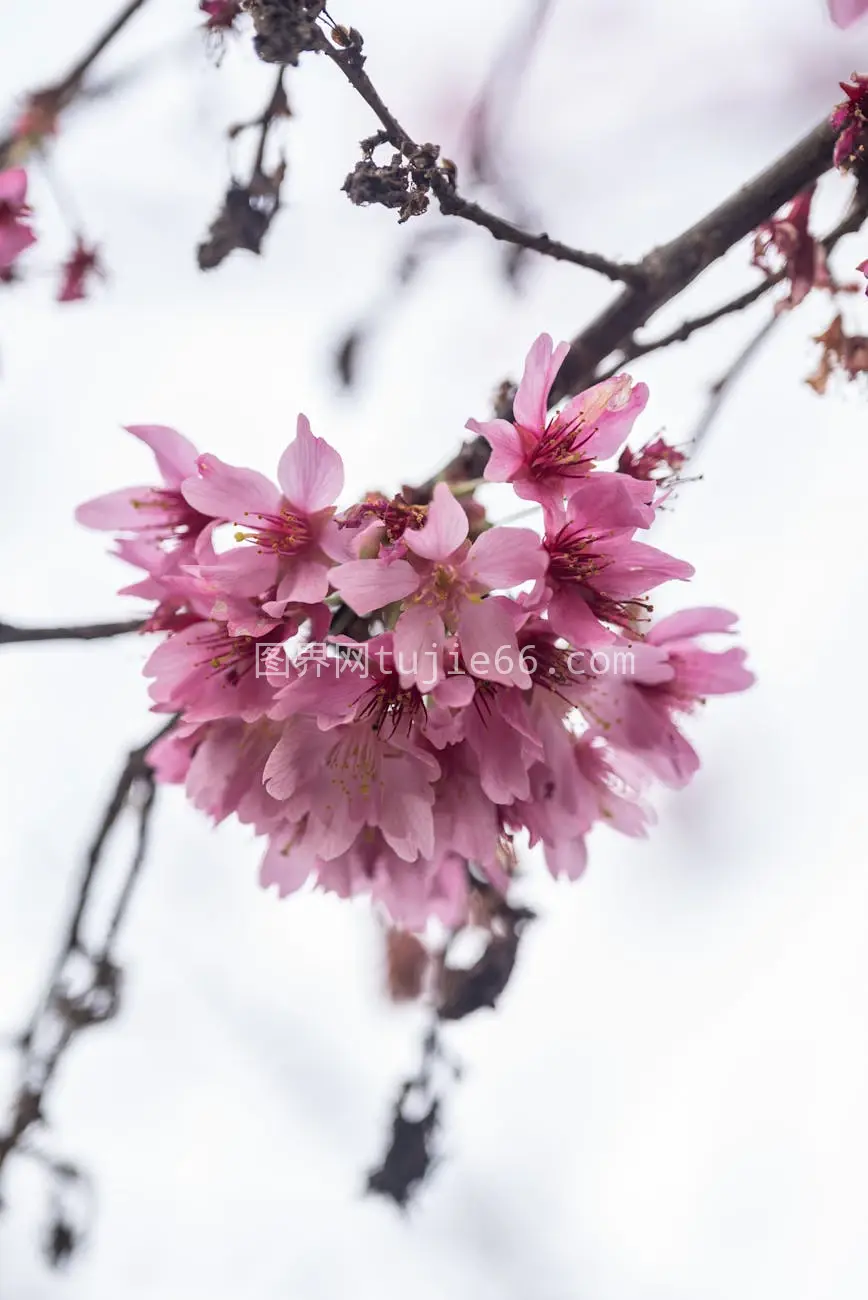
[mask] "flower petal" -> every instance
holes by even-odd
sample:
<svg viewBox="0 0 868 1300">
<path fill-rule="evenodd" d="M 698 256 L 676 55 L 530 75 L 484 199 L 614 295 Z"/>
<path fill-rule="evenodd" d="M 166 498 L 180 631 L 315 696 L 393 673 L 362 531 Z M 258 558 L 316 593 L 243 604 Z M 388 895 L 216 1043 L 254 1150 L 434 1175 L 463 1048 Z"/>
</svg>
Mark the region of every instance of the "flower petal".
<svg viewBox="0 0 868 1300">
<path fill-rule="evenodd" d="M 469 526 L 466 513 L 446 483 L 441 482 L 436 485 L 423 527 L 417 530 L 408 528 L 404 534 L 404 542 L 415 554 L 433 561 L 445 560 L 454 553 L 467 537 Z"/>
<path fill-rule="evenodd" d="M 307 417 L 299 414 L 296 437 L 285 450 L 278 465 L 278 480 L 288 503 L 306 514 L 313 514 L 334 504 L 343 487 L 344 481 L 343 463 L 339 453 L 324 440 L 313 435 Z"/>
<path fill-rule="evenodd" d="M 542 548 L 539 536 L 532 529 L 497 526 L 484 531 L 472 545 L 461 571 L 488 589 L 513 587 L 529 580 L 538 580 L 546 570 L 548 558 Z"/>
<path fill-rule="evenodd" d="M 231 465 L 210 454 L 203 454 L 196 461 L 198 476 L 185 479 L 180 488 L 188 503 L 203 514 L 228 521 L 243 522 L 248 515 L 273 514 L 279 510 L 280 495 L 276 487 L 264 476 L 251 469 Z"/>
<path fill-rule="evenodd" d="M 407 561 L 399 560 L 388 563 L 378 560 L 356 560 L 332 568 L 329 572 L 329 580 L 345 602 L 361 617 L 409 595 L 419 587 L 420 579 L 412 565 Z"/>
<path fill-rule="evenodd" d="M 551 336 L 543 332 L 536 340 L 527 355 L 523 376 L 514 399 L 514 413 L 516 422 L 526 429 L 541 433 L 546 428 L 548 399 L 553 382 L 569 350 L 569 343 L 561 343 L 555 350 Z"/>
<path fill-rule="evenodd" d="M 160 472 L 167 486 L 179 489 L 183 480 L 196 474 L 198 451 L 189 440 L 171 427 L 156 425 L 125 426 L 125 430 L 145 443 L 153 452 Z"/>
</svg>

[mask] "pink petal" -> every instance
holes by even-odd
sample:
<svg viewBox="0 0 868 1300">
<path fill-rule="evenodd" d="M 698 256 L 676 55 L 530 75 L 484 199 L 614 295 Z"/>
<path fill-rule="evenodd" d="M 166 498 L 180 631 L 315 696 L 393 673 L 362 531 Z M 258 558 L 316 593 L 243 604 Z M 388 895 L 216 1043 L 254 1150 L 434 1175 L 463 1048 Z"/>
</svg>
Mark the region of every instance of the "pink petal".
<svg viewBox="0 0 868 1300">
<path fill-rule="evenodd" d="M 424 694 L 430 691 L 443 679 L 442 661 L 445 630 L 442 619 L 436 610 L 422 605 L 414 605 L 402 613 L 395 628 L 394 639 L 395 664 L 403 687 L 415 683 Z"/>
<path fill-rule="evenodd" d="M 25 202 L 27 189 L 27 174 L 24 168 L 18 167 L 0 171 L 0 202 L 6 203 L 12 207 L 18 207 Z"/>
<path fill-rule="evenodd" d="M 0 224 L 0 269 L 7 269 L 25 250 L 36 242 L 36 235 L 25 225 L 14 221 L 8 223 Z"/>
<path fill-rule="evenodd" d="M 210 454 L 204 454 L 197 459 L 198 477 L 190 477 L 182 483 L 181 490 L 188 503 L 203 514 L 228 521 L 243 522 L 248 515 L 276 514 L 280 506 L 280 495 L 276 487 L 264 476 L 251 469 L 233 466 Z"/>
<path fill-rule="evenodd" d="M 528 430 L 541 433 L 546 427 L 547 419 L 548 397 L 555 378 L 569 350 L 569 343 L 562 343 L 554 350 L 552 338 L 544 332 L 535 341 L 527 356 L 523 376 L 514 401 L 514 412 L 516 423 Z"/>
<path fill-rule="evenodd" d="M 404 540 L 409 549 L 419 556 L 435 561 L 448 559 L 468 537 L 469 525 L 466 513 L 445 482 L 441 482 L 436 485 L 423 527 L 417 530 L 408 528 L 404 534 Z"/>
<path fill-rule="evenodd" d="M 317 862 L 316 856 L 301 846 L 293 847 L 291 841 L 287 844 L 283 837 L 275 837 L 270 840 L 268 849 L 262 860 L 259 878 L 261 886 L 266 889 L 273 885 L 277 886 L 279 896 L 282 898 L 298 890 L 305 882 L 316 868 Z"/>
<path fill-rule="evenodd" d="M 540 578 L 547 568 L 548 558 L 542 548 L 539 536 L 530 529 L 498 526 L 485 530 L 472 545 L 461 572 L 488 589 L 507 588 Z"/>
<path fill-rule="evenodd" d="M 492 451 L 484 471 L 484 476 L 487 481 L 498 482 L 508 482 L 520 471 L 524 463 L 524 450 L 519 432 L 510 422 L 500 419 L 485 422 L 469 419 L 464 427 L 489 441 Z"/>
<path fill-rule="evenodd" d="M 313 514 L 333 505 L 344 485 L 344 471 L 341 456 L 326 441 L 313 435 L 307 417 L 298 415 L 296 436 L 283 453 L 278 466 L 278 480 L 288 502 L 304 514 Z"/>
<path fill-rule="evenodd" d="M 306 604 L 316 604 L 325 599 L 329 589 L 328 567 L 323 562 L 302 558 L 293 561 L 289 571 L 279 582 L 276 594 L 277 601 L 286 603 L 295 602 Z"/>
<path fill-rule="evenodd" d="M 868 9 L 868 0 L 829 0 L 829 11 L 834 23 L 841 28 L 848 27 L 857 21 Z"/>
<path fill-rule="evenodd" d="M 345 602 L 361 617 L 369 614 L 411 594 L 418 588 L 421 579 L 408 561 L 398 560 L 387 564 L 379 560 L 356 560 L 332 568 L 329 573 L 329 580 Z"/>
<path fill-rule="evenodd" d="M 468 600 L 462 603 L 459 613 L 458 634 L 464 664 L 474 676 L 487 680 L 526 689 L 531 686 L 531 679 L 522 661 L 516 638 L 515 624 L 509 608 L 510 603 L 495 597 L 480 601 Z"/>
<path fill-rule="evenodd" d="M 595 529 L 631 529 L 650 526 L 655 516 L 653 501 L 656 485 L 613 472 L 596 472 L 583 479 L 577 479 L 567 483 L 569 519 Z"/>
<path fill-rule="evenodd" d="M 610 644 L 618 639 L 616 635 L 602 625 L 578 591 L 573 588 L 563 588 L 556 591 L 552 597 L 548 612 L 549 621 L 558 634 L 568 639 L 575 648 L 588 648 Z"/>
<path fill-rule="evenodd" d="M 649 394 L 648 386 L 643 383 L 633 384 L 629 375 L 621 373 L 584 391 L 570 402 L 558 416 L 558 424 L 580 423 L 583 438 L 588 438 L 583 447 L 598 460 L 605 460 L 614 454 L 629 435 L 637 417 L 645 408 Z"/>
<path fill-rule="evenodd" d="M 142 486 L 120 489 L 80 504 L 74 513 L 77 522 L 89 528 L 111 531 L 116 530 L 136 530 L 147 526 L 149 522 L 160 522 L 162 508 L 157 502 L 150 511 L 147 504 L 153 501 L 154 487 Z"/>
<path fill-rule="evenodd" d="M 689 580 L 695 573 L 693 566 L 644 543 L 630 542 L 623 549 L 614 562 L 602 569 L 597 579 L 590 584 L 617 598 L 629 598 L 642 595 L 668 580 Z"/>
<path fill-rule="evenodd" d="M 725 609 L 716 607 L 699 607 L 680 611 L 657 621 L 647 633 L 646 642 L 659 645 L 672 641 L 689 639 L 708 633 L 723 633 L 732 631 L 738 620 L 738 615 Z"/>
<path fill-rule="evenodd" d="M 472 677 L 462 673 L 449 675 L 439 684 L 434 692 L 434 696 L 438 704 L 450 708 L 462 708 L 469 704 L 474 697 L 476 688 Z"/>
<path fill-rule="evenodd" d="M 270 553 L 261 553 L 251 546 L 245 546 L 228 551 L 217 557 L 217 563 L 191 567 L 191 571 L 197 576 L 212 590 L 242 597 L 258 596 L 268 590 L 275 582 L 278 562 L 276 556 Z"/>
<path fill-rule="evenodd" d="M 160 425 L 150 426 L 125 426 L 126 431 L 144 442 L 153 452 L 160 472 L 166 485 L 175 488 L 180 488 L 183 480 L 196 474 L 198 452 L 194 445 L 185 437 L 172 428 Z"/>
</svg>

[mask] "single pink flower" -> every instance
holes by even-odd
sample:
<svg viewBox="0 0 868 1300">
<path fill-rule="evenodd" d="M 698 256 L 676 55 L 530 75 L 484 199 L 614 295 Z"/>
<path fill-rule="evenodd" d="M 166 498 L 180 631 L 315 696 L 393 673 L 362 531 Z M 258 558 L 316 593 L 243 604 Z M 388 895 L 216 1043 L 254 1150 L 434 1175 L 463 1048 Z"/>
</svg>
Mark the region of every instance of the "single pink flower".
<svg viewBox="0 0 868 1300">
<path fill-rule="evenodd" d="M 585 483 L 573 496 L 559 518 L 550 517 L 543 543 L 550 560 L 547 571 L 527 600 L 530 608 L 547 608 L 552 627 L 576 647 L 588 647 L 614 642 L 618 635 L 610 628 L 633 630 L 648 608 L 642 598 L 653 588 L 670 579 L 688 580 L 693 574 L 692 566 L 648 545 L 633 540 L 632 504 L 623 496 L 616 476 L 600 476 Z"/>
<path fill-rule="evenodd" d="M 27 221 L 31 214 L 31 208 L 26 204 L 27 174 L 23 168 L 15 168 L 0 172 L 0 271 L 8 270 L 21 253 L 36 242 L 36 237 Z"/>
<path fill-rule="evenodd" d="M 264 606 L 266 612 L 279 617 L 290 602 L 316 604 L 327 595 L 329 560 L 344 551 L 335 551 L 334 503 L 343 486 L 343 467 L 340 455 L 323 440 L 313 436 L 306 416 L 298 416 L 297 435 L 284 452 L 278 466 L 279 488 L 255 470 L 231 466 L 208 454 L 198 457 L 196 474 L 185 480 L 182 490 L 187 502 L 202 514 L 237 523 L 236 541 L 242 545 L 217 557 L 216 564 L 200 572 L 219 589 L 240 596 L 258 596 L 274 588 L 274 593 Z"/>
<path fill-rule="evenodd" d="M 693 712 L 706 696 L 739 692 L 748 689 L 756 678 L 745 666 L 745 651 L 736 647 L 723 651 L 707 651 L 698 640 L 707 635 L 732 633 L 738 616 L 724 609 L 696 607 L 661 619 L 650 629 L 643 644 L 632 646 L 633 672 L 626 671 L 629 661 L 612 656 L 613 667 L 587 680 L 582 707 L 610 744 L 641 760 L 651 773 L 668 785 L 678 787 L 686 785 L 700 765 L 698 755 L 676 725 L 676 718 Z"/>
<path fill-rule="evenodd" d="M 868 11 L 868 0 L 828 0 L 828 5 L 831 18 L 836 25 L 841 28 L 847 28 L 853 24 Z"/>
<path fill-rule="evenodd" d="M 573 397 L 549 422 L 547 414 L 550 390 L 570 347 L 562 342 L 555 350 L 550 335 L 542 334 L 531 348 L 513 406 L 514 422 L 502 419 L 482 422 L 469 420 L 466 427 L 486 439 L 493 449 L 484 473 L 487 481 L 510 482 L 519 496 L 546 506 L 557 506 L 583 483 L 598 461 L 612 457 L 630 434 L 634 421 L 647 403 L 648 391 L 646 384 L 633 384 L 628 375 L 620 375 L 604 381 Z M 649 524 L 653 518 L 652 495 L 641 483 L 629 482 L 625 489 L 636 503 L 636 526 Z"/>
<path fill-rule="evenodd" d="M 778 271 L 778 265 L 771 255 L 773 251 L 781 262 L 790 286 L 789 295 L 777 303 L 775 309 L 776 313 L 796 307 L 814 287 L 827 289 L 832 286 L 823 246 L 814 239 L 808 230 L 811 204 L 817 184 L 812 184 L 788 204 L 782 215 L 762 224 L 757 230 L 754 241 L 753 265 L 770 277 Z"/>
<path fill-rule="evenodd" d="M 79 506 L 74 515 L 78 522 L 89 528 L 122 533 L 176 545 L 178 563 L 193 561 L 195 541 L 212 522 L 211 517 L 192 508 L 181 492 L 181 485 L 194 470 L 198 453 L 193 444 L 174 429 L 163 426 L 137 426 L 126 426 L 127 431 L 151 448 L 163 481 L 162 487 L 140 486 L 122 489 L 91 500 Z"/>
<path fill-rule="evenodd" d="M 98 247 L 86 245 L 79 236 L 70 255 L 62 266 L 62 279 L 57 298 L 58 302 L 71 302 L 85 299 L 88 282 L 92 277 L 105 278 L 105 272 L 100 262 Z"/>
<path fill-rule="evenodd" d="M 519 659 L 512 602 L 483 596 L 497 588 L 510 588 L 541 577 L 547 563 L 537 535 L 530 529 L 493 527 L 468 545 L 468 516 L 445 483 L 438 483 L 422 529 L 407 528 L 401 541 L 410 553 L 409 559 L 376 558 L 351 561 L 331 569 L 331 582 L 348 605 L 361 617 L 403 598 L 405 606 L 395 626 L 395 651 L 402 680 L 427 692 L 444 679 L 444 653 L 447 635 L 455 633 L 467 670 L 479 678 L 527 687 L 530 680 Z"/>
</svg>

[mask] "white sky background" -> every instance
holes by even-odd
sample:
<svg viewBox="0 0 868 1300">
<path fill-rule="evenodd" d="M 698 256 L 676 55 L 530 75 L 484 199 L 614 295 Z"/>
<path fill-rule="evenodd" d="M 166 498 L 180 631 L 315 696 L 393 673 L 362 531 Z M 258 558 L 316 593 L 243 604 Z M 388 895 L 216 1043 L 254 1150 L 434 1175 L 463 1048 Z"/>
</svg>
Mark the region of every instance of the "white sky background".
<svg viewBox="0 0 868 1300">
<path fill-rule="evenodd" d="M 381 1152 L 393 1089 L 418 1055 L 419 1015 L 389 1007 L 381 996 L 377 929 L 365 907 L 307 895 L 279 904 L 255 885 L 259 848 L 235 825 L 215 831 L 172 790 L 161 795 L 149 865 L 120 949 L 128 974 L 122 1018 L 81 1038 L 51 1099 L 49 1147 L 91 1169 L 100 1197 L 95 1237 L 65 1277 L 49 1274 L 36 1251 L 45 1186 L 37 1170 L 13 1164 L 0 1229 L 0 1300 L 206 1300 L 357 1299 L 470 1300 L 863 1300 L 868 1282 L 868 980 L 863 645 L 867 628 L 863 514 L 868 461 L 863 392 L 817 397 L 801 383 L 831 310 L 820 298 L 786 321 L 718 420 L 701 461 L 703 476 L 661 526 L 661 542 L 697 565 L 697 580 L 668 604 L 719 603 L 738 609 L 760 684 L 750 695 L 712 703 L 693 728 L 705 765 L 690 791 L 658 800 L 661 824 L 648 844 L 595 835 L 586 879 L 557 887 L 537 872 L 524 891 L 541 910 L 499 1013 L 474 1016 L 449 1036 L 468 1069 L 447 1110 L 443 1163 L 408 1218 L 359 1193 L 364 1171 Z M 131 615 L 113 592 L 128 576 L 71 517 L 78 500 L 151 476 L 147 452 L 118 430 L 122 423 L 168 422 L 222 457 L 272 472 L 301 408 L 344 455 L 350 492 L 422 478 L 448 456 L 540 330 L 571 336 L 612 291 L 584 271 L 533 260 L 521 298 L 500 285 L 496 244 L 470 228 L 383 322 L 352 397 L 337 392 L 329 369 L 331 343 L 370 303 L 414 231 L 381 209 L 355 210 L 338 189 L 373 121 L 331 66 L 312 58 L 290 77 L 287 198 L 260 259 L 241 253 L 207 276 L 196 271 L 192 250 L 216 210 L 230 169 L 221 129 L 260 110 L 272 78 L 239 40 L 216 72 L 187 30 L 196 21 L 193 0 L 153 0 L 102 66 L 177 42 L 180 49 L 120 97 L 71 117 L 57 155 L 57 174 L 104 248 L 112 279 L 89 303 L 56 308 L 46 273 L 67 244 L 50 195 L 34 175 L 40 234 L 30 282 L 0 296 L 3 551 L 0 617 L 29 623 Z M 836 34 L 820 1 L 560 0 L 501 147 L 551 234 L 625 258 L 678 231 L 798 137 L 836 99 L 836 81 L 867 62 L 868 26 Z M 122 753 L 150 733 L 141 641 L 3 649 L 0 729 L 0 1030 L 23 1023 L 56 940 L 79 861 Z M 333 12 L 365 33 L 371 76 L 410 131 L 456 152 L 456 126 L 522 2 L 453 0 L 407 6 L 371 0 Z M 57 74 L 113 10 L 115 2 L 10 4 L 0 9 L 2 101 Z M 709 382 L 721 373 L 751 323 L 741 318 L 633 369 L 653 390 L 639 434 L 687 438 Z M 691 292 L 700 310 L 749 280 L 740 251 Z M 831 221 L 847 190 L 833 180 L 822 194 Z M 842 272 L 867 256 L 854 238 L 840 249 Z M 848 303 L 848 319 L 868 332 L 868 303 Z M 0 1088 L 11 1082 L 12 1054 L 0 1052 Z"/>
</svg>

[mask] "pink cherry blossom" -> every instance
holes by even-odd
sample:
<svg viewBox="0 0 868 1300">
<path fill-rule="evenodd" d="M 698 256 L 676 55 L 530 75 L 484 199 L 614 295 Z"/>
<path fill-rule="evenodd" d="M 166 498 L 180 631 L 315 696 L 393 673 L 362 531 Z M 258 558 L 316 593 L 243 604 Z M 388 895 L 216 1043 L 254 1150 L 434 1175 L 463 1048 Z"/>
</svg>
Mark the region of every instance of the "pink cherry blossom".
<svg viewBox="0 0 868 1300">
<path fill-rule="evenodd" d="M 532 593 L 528 602 L 534 609 L 545 605 L 553 628 L 578 648 L 611 643 L 618 638 L 613 628 L 632 630 L 648 611 L 643 598 L 651 589 L 670 579 L 687 580 L 693 573 L 692 566 L 650 546 L 633 540 L 634 527 L 631 502 L 621 492 L 619 480 L 613 475 L 588 480 L 571 498 L 561 516 L 550 516 L 543 544 L 550 560 L 547 571 Z"/>
<path fill-rule="evenodd" d="M 644 645 L 632 647 L 636 659 L 633 674 L 604 672 L 588 683 L 583 706 L 611 745 L 637 757 L 660 781 L 677 788 L 687 783 L 699 767 L 699 756 L 675 723 L 677 717 L 691 713 L 706 696 L 739 692 L 751 686 L 756 678 L 745 666 L 745 652 L 736 646 L 723 651 L 708 651 L 698 642 L 703 636 L 732 634 L 738 616 L 726 610 L 702 607 L 683 611 L 660 620 L 647 633 Z"/>
<path fill-rule="evenodd" d="M 32 213 L 26 202 L 27 175 L 23 167 L 0 171 L 0 271 L 8 270 L 20 255 L 37 240 L 27 220 Z"/>
<path fill-rule="evenodd" d="M 868 0 L 828 0 L 829 13 L 834 23 L 841 28 L 847 28 L 853 24 L 868 11 Z"/>
<path fill-rule="evenodd" d="M 198 453 L 193 444 L 174 429 L 158 425 L 126 426 L 126 431 L 146 444 L 153 451 L 163 482 L 161 486 L 140 486 L 121 489 L 89 501 L 79 506 L 74 515 L 78 522 L 93 529 L 136 535 L 144 539 L 175 544 L 182 548 L 184 560 L 192 560 L 195 541 L 211 522 L 210 518 L 192 507 L 181 492 L 181 484 L 194 471 Z"/>
<path fill-rule="evenodd" d="M 518 496 L 553 507 L 577 489 L 594 468 L 596 461 L 611 458 L 629 435 L 635 419 L 647 404 L 648 390 L 645 384 L 633 384 L 628 375 L 620 375 L 599 383 L 574 397 L 549 421 L 547 413 L 551 388 L 570 347 L 563 342 L 555 349 L 550 335 L 542 334 L 531 348 L 514 402 L 514 422 L 503 419 L 482 422 L 470 420 L 465 427 L 487 439 L 493 450 L 485 471 L 486 480 L 511 483 Z M 636 504 L 636 525 L 650 523 L 654 513 L 650 506 L 652 495 L 637 482 L 629 482 L 625 488 Z"/>
<path fill-rule="evenodd" d="M 837 106 L 830 118 L 831 126 L 838 132 L 833 154 L 834 165 L 845 171 L 856 166 L 864 156 L 868 134 L 868 76 L 854 73 L 850 82 L 839 83 L 847 98 Z"/>
<path fill-rule="evenodd" d="M 482 598 L 494 589 L 512 587 L 541 576 L 547 563 L 536 534 L 528 529 L 496 527 L 486 531 L 472 544 L 466 543 L 469 529 L 466 513 L 445 483 L 438 483 L 423 528 L 405 530 L 402 541 L 411 555 L 406 559 L 382 558 L 350 561 L 331 570 L 330 578 L 335 588 L 356 613 L 362 616 L 403 598 L 406 602 L 395 628 L 395 650 L 402 679 L 428 691 L 444 678 L 444 650 L 447 634 L 456 633 L 464 662 L 475 676 L 526 687 L 530 681 L 519 659 L 514 620 L 509 601 Z"/>
<path fill-rule="evenodd" d="M 216 586 L 242 596 L 258 596 L 274 588 L 274 594 L 265 605 L 266 612 L 279 616 L 290 602 L 314 604 L 324 599 L 328 590 L 329 561 L 343 552 L 336 550 L 336 527 L 333 521 L 335 499 L 343 487 L 343 466 L 339 454 L 322 439 L 313 436 L 306 416 L 298 416 L 297 435 L 283 453 L 278 466 L 279 488 L 255 470 L 230 466 L 211 454 L 198 457 L 195 474 L 185 480 L 182 493 L 189 504 L 204 515 L 236 522 L 238 547 L 218 557 L 216 564 L 200 572 Z"/>
</svg>

